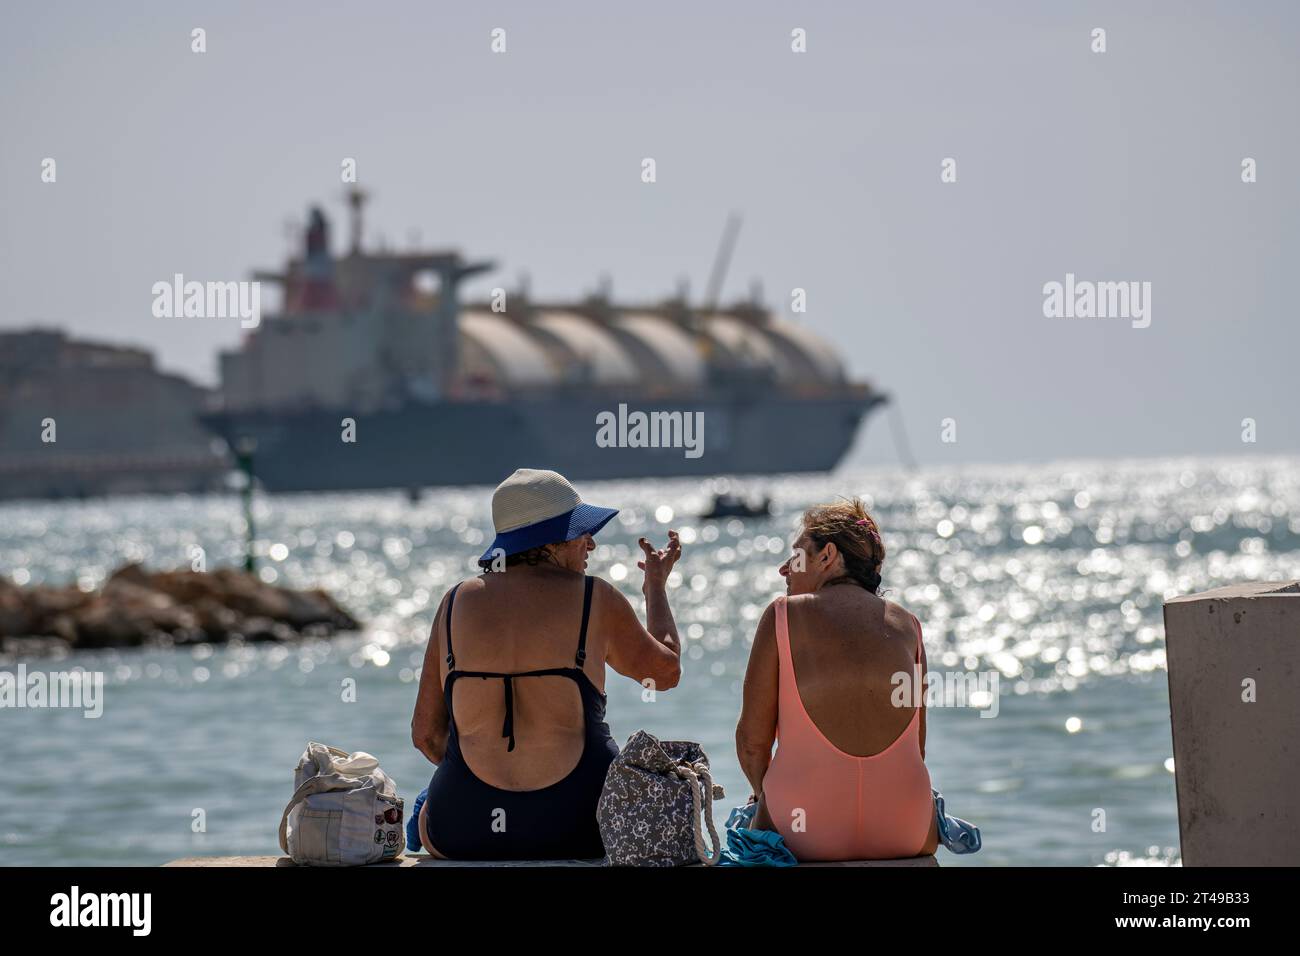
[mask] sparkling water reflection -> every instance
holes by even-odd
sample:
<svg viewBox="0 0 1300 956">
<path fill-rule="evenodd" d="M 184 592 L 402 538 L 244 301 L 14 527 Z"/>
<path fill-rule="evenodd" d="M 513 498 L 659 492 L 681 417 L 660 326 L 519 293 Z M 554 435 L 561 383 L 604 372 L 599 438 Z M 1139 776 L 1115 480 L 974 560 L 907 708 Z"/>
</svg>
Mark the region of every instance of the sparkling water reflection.
<svg viewBox="0 0 1300 956">
<path fill-rule="evenodd" d="M 720 481 L 579 483 L 585 499 L 623 509 L 599 538 L 590 566 L 639 601 L 636 537 L 680 530 L 685 553 L 673 576 L 672 604 L 688 649 L 682 686 L 645 703 L 636 684 L 610 677 L 610 721 L 620 740 L 637 728 L 703 741 L 730 796 L 740 803 L 748 793 L 730 742 L 749 643 L 759 615 L 782 586 L 778 572 L 803 507 L 841 495 L 861 494 L 878 519 L 886 544 L 885 588 L 922 619 L 932 670 L 998 672 L 1002 691 L 996 719 L 982 719 L 974 709 L 933 709 L 927 763 L 951 810 L 983 827 L 986 848 L 968 861 L 945 854 L 941 863 L 1168 864 L 1178 856 L 1161 610 L 1163 598 L 1246 579 L 1283 580 L 1300 576 L 1300 472 L 1294 459 L 1080 463 L 935 471 L 916 477 L 888 470 L 747 480 L 741 490 L 773 497 L 773 515 L 762 519 L 700 520 L 713 494 L 731 487 Z M 432 613 L 447 586 L 475 571 L 473 561 L 490 540 L 489 488 L 432 491 L 415 505 L 395 493 L 262 498 L 257 509 L 259 564 L 268 582 L 327 588 L 368 624 L 363 634 L 287 645 L 238 645 L 73 654 L 38 666 L 104 670 L 108 700 L 98 721 L 59 711 L 0 711 L 10 774 L 0 809 L 0 861 L 7 863 L 153 863 L 189 853 L 270 853 L 293 762 L 308 738 L 373 751 L 412 798 L 432 769 L 409 745 L 410 711 Z M 243 525 L 236 499 L 176 498 L 0 506 L 0 571 L 23 583 L 75 581 L 90 590 L 127 559 L 158 567 L 190 566 L 200 552 L 208 567 L 240 562 Z M 341 701 L 340 684 L 350 676 L 358 684 L 355 704 Z M 207 832 L 193 833 L 194 810 L 204 809 Z M 1097 809 L 1105 810 L 1106 830 L 1096 830 Z"/>
</svg>

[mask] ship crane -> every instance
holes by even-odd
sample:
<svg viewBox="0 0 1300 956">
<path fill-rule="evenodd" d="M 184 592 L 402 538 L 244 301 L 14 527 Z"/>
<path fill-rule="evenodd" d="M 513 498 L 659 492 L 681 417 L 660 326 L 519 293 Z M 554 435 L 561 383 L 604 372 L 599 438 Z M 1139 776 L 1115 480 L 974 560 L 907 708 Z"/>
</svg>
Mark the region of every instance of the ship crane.
<svg viewBox="0 0 1300 956">
<path fill-rule="evenodd" d="M 706 289 L 704 308 L 706 314 L 714 311 L 717 307 L 721 292 L 735 247 L 742 221 L 738 214 L 732 213 L 728 217 L 715 257 Z"/>
</svg>

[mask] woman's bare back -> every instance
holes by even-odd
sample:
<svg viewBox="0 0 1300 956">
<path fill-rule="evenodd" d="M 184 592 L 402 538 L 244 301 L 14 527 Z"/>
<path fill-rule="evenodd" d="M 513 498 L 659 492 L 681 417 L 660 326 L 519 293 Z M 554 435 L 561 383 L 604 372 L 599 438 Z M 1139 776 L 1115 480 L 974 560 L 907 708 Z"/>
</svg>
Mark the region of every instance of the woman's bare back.
<svg viewBox="0 0 1300 956">
<path fill-rule="evenodd" d="M 452 636 L 457 670 L 511 673 L 553 668 L 574 668 L 582 617 L 584 581 L 583 574 L 542 566 L 535 568 L 513 568 L 507 573 L 487 573 L 460 586 L 453 609 Z M 563 779 L 578 763 L 584 748 L 583 706 L 578 688 L 570 677 L 558 675 L 520 677 L 511 681 L 516 749 L 510 752 L 503 731 L 504 711 L 503 680 L 462 677 L 454 685 L 452 711 L 465 761 L 483 782 L 508 790 L 535 790 Z M 584 674 L 603 693 L 606 650 L 598 630 L 589 625 Z M 442 680 L 447 676 L 445 624 L 439 631 Z M 596 619 L 599 590 L 593 597 L 592 621 Z"/>
<path fill-rule="evenodd" d="M 891 699 L 898 685 L 897 674 L 914 675 L 918 636 L 913 617 L 901 607 L 857 587 L 834 586 L 787 600 L 791 651 L 798 690 L 805 710 L 818 729 L 839 751 L 858 756 L 869 756 L 883 751 L 900 735 L 913 717 L 913 706 L 896 707 Z"/>
</svg>

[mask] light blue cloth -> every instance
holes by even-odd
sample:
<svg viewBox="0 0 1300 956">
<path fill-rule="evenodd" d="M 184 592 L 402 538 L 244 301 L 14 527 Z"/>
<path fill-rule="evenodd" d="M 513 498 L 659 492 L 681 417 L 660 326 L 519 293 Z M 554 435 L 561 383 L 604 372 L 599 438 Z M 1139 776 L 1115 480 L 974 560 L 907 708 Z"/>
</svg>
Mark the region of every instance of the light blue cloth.
<svg viewBox="0 0 1300 956">
<path fill-rule="evenodd" d="M 732 809 L 725 826 L 726 842 L 718 866 L 797 866 L 797 860 L 786 846 L 780 834 L 773 831 L 749 829 L 757 810 L 757 802 Z M 955 854 L 976 853 L 982 846 L 980 829 L 967 821 L 946 814 L 945 802 L 940 792 L 932 788 L 939 839 L 943 846 Z"/>
<path fill-rule="evenodd" d="M 757 802 L 732 809 L 725 824 L 726 842 L 717 866 L 776 866 L 781 867 L 797 865 L 797 860 L 785 845 L 781 835 L 773 831 L 749 829 L 758 807 Z"/>
<path fill-rule="evenodd" d="M 956 854 L 976 853 L 982 846 L 981 834 L 979 828 L 961 819 L 948 815 L 945 811 L 945 802 L 940 792 L 931 788 L 936 810 L 939 840 L 948 850 Z"/>
<path fill-rule="evenodd" d="M 422 852 L 423 848 L 419 835 L 418 822 L 420 813 L 423 805 L 427 799 L 427 787 L 418 794 L 406 823 L 406 831 L 407 851 L 411 853 Z"/>
</svg>

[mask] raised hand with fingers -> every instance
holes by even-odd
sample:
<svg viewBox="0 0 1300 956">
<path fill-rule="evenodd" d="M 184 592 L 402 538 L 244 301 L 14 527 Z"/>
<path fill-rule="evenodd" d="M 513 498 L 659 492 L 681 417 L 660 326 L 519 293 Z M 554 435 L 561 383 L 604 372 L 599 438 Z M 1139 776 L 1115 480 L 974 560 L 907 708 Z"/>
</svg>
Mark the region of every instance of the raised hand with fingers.
<svg viewBox="0 0 1300 956">
<path fill-rule="evenodd" d="M 667 548 L 655 549 L 645 537 L 640 538 L 638 543 L 643 552 L 643 559 L 636 564 L 645 574 L 644 587 L 663 587 L 669 574 L 681 554 L 681 545 L 677 531 L 668 530 L 669 542 Z"/>
</svg>

